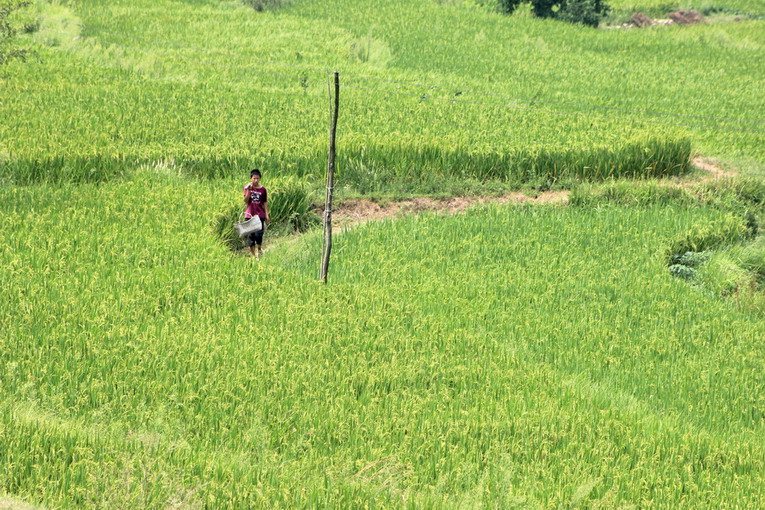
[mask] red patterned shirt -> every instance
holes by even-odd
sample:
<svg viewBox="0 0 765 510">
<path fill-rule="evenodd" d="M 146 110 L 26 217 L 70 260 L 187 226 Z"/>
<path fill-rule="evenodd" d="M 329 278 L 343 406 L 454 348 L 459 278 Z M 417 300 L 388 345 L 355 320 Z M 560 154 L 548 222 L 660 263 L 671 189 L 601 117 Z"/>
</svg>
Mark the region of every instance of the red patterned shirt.
<svg viewBox="0 0 765 510">
<path fill-rule="evenodd" d="M 264 186 L 255 187 L 250 183 L 244 187 L 243 194 L 244 197 L 250 196 L 251 200 L 246 209 L 245 214 L 245 219 L 248 219 L 254 216 L 258 216 L 261 220 L 265 221 L 266 216 L 265 205 L 267 201 L 267 190 Z"/>
</svg>

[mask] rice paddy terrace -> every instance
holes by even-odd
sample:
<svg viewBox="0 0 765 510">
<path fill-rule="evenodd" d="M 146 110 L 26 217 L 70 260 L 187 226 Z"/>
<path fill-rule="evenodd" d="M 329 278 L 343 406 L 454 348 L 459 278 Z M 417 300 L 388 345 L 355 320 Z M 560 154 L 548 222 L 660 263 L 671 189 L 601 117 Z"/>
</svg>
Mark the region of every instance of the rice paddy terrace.
<svg viewBox="0 0 765 510">
<path fill-rule="evenodd" d="M 6 66 L 0 86 L 0 411 L 0 506 L 56 508 L 560 508 L 759 508 L 765 505 L 765 355 L 763 222 L 765 27 L 759 2 L 720 0 L 720 8 L 752 14 L 745 21 L 639 30 L 598 30 L 520 15 L 504 16 L 471 2 L 295 1 L 263 13 L 236 1 L 93 1 L 35 4 L 25 13 L 37 22 L 19 41 L 36 49 L 38 58 Z M 336 236 L 328 286 L 316 281 L 322 235 L 313 228 L 272 248 L 260 262 L 233 253 L 213 234 L 213 223 L 238 208 L 249 168 L 262 167 L 280 225 L 296 226 L 321 188 L 326 161 L 327 69 L 341 71 L 338 196 L 388 201 L 427 195 L 467 201 L 464 195 L 565 190 L 567 202 L 474 204 L 453 215 L 412 214 L 359 225 Z M 691 160 L 701 154 L 735 175 L 700 180 Z M 619 3 L 617 9 L 657 8 Z"/>
</svg>

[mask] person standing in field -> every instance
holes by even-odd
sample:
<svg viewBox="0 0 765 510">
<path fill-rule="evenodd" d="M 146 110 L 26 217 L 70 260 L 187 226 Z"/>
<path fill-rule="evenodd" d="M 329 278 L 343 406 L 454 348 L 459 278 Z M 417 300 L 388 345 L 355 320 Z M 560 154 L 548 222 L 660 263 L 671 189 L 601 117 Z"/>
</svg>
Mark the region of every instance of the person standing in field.
<svg viewBox="0 0 765 510">
<path fill-rule="evenodd" d="M 259 259 L 262 253 L 263 236 L 265 232 L 267 224 L 270 224 L 270 218 L 268 206 L 268 198 L 267 189 L 259 184 L 262 177 L 260 170 L 256 168 L 251 171 L 250 176 L 250 182 L 245 186 L 243 191 L 244 201 L 247 205 L 244 216 L 245 220 L 249 219 L 255 216 L 259 217 L 263 226 L 262 230 L 248 235 L 248 244 L 251 254 Z"/>
</svg>

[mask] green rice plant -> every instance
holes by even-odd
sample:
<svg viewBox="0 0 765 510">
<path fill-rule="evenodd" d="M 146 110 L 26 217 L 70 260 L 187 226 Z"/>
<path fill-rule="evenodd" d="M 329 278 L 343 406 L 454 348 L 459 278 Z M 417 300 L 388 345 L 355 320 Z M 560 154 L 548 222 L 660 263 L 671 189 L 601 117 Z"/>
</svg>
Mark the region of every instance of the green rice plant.
<svg viewBox="0 0 765 510">
<path fill-rule="evenodd" d="M 759 316 L 765 313 L 765 268 L 765 258 L 762 237 L 753 242 L 741 245 L 735 245 L 721 248 L 710 253 L 699 267 L 687 268 L 692 271 L 691 280 L 701 289 L 712 296 L 732 299 L 739 310 Z M 684 277 L 675 270 L 675 276 Z M 678 266 L 670 266 L 670 273 L 672 268 Z"/>
<path fill-rule="evenodd" d="M 449 217 L 431 214 L 367 224 L 336 236 L 328 286 L 317 281 L 321 235 L 315 231 L 269 251 L 259 263 L 227 254 L 209 231 L 209 221 L 240 196 L 239 180 L 197 180 L 147 169 L 140 177 L 107 183 L 13 186 L 0 187 L 0 286 L 0 385 L 0 491 L 44 507 L 159 507 L 186 501 L 191 505 L 246 507 L 481 507 L 597 505 L 663 507 L 762 507 L 764 458 L 762 321 L 668 276 L 662 250 L 680 233 L 733 222 L 720 208 L 662 205 L 599 208 L 491 206 Z"/>
<path fill-rule="evenodd" d="M 654 204 L 661 204 L 665 205 L 683 203 L 690 204 L 695 200 L 685 189 L 675 186 L 654 181 L 619 181 L 602 184 L 583 184 L 575 186 L 570 195 L 569 203 L 574 206 L 581 207 L 589 207 L 608 204 L 624 206 L 642 206 Z"/>
<path fill-rule="evenodd" d="M 672 264 L 677 255 L 689 252 L 703 252 L 715 248 L 739 243 L 751 237 L 751 231 L 746 227 L 746 223 L 740 216 L 729 213 L 721 218 L 707 224 L 697 226 L 687 232 L 680 237 L 671 242 L 665 252 L 667 260 Z"/>
<path fill-rule="evenodd" d="M 702 288 L 707 290 L 714 296 L 718 296 L 725 297 L 734 295 L 741 289 L 747 288 L 751 283 L 751 275 L 738 264 L 730 255 L 724 251 L 720 251 L 712 254 L 710 260 L 699 269 L 699 284 Z"/>
<path fill-rule="evenodd" d="M 212 226 L 212 231 L 214 235 L 221 243 L 232 251 L 237 252 L 245 248 L 246 244 L 244 239 L 239 237 L 234 228 L 235 223 L 242 220 L 243 207 L 238 205 L 232 205 L 224 212 L 215 217 Z"/>
<path fill-rule="evenodd" d="M 762 210 L 765 206 L 765 182 L 761 179 L 749 177 L 735 177 L 710 181 L 698 185 L 694 190 L 701 200 L 711 204 L 717 204 L 728 207 L 756 209 Z"/>
<path fill-rule="evenodd" d="M 761 238 L 741 248 L 738 254 L 742 267 L 754 274 L 760 283 L 765 283 L 765 238 Z"/>
<path fill-rule="evenodd" d="M 696 245 L 706 245 L 706 251 L 678 253 L 669 260 L 669 272 L 674 276 L 692 282 L 704 291 L 715 297 L 735 297 L 736 304 L 740 309 L 750 311 L 758 314 L 763 311 L 765 280 L 765 243 L 761 237 L 747 243 L 742 243 L 740 237 L 725 239 L 713 236 L 711 240 L 696 240 Z M 747 227 L 747 238 L 753 237 L 752 231 Z"/>
<path fill-rule="evenodd" d="M 765 187 L 760 179 L 751 178 L 732 178 L 706 182 L 694 187 L 691 191 L 697 201 L 726 210 L 733 211 L 743 217 L 747 229 L 752 237 L 757 236 L 760 230 L 760 225 L 765 217 Z"/>
<path fill-rule="evenodd" d="M 709 262 L 695 266 L 696 282 L 717 264 L 733 297 L 752 291 L 740 262 L 723 263 L 721 247 L 752 238 L 740 205 L 759 213 L 757 184 L 722 192 L 710 188 L 692 203 L 646 179 L 684 174 L 694 152 L 762 161 L 763 70 L 753 65 L 765 44 L 761 22 L 642 31 L 598 31 L 424 1 L 299 2 L 264 15 L 236 2 L 91 1 L 43 10 L 40 26 L 61 42 L 39 49 L 41 62 L 10 67 L 0 89 L 0 287 L 0 491 L 46 507 L 144 508 L 181 506 L 315 508 L 615 507 L 664 508 L 765 507 L 765 386 L 762 318 L 670 277 L 666 269 L 672 255 L 716 249 Z M 326 167 L 326 74 L 306 68 L 339 68 L 342 75 L 338 187 L 353 192 L 465 191 L 465 184 L 492 187 L 636 178 L 634 194 L 615 184 L 605 194 L 612 207 L 484 207 L 451 217 L 424 215 L 362 226 L 336 237 L 328 286 L 316 281 L 322 236 L 313 231 L 269 251 L 258 265 L 225 252 L 210 223 L 240 210 L 242 177 L 255 165 L 265 170 L 276 216 L 294 227 Z M 714 200 L 715 194 L 730 196 L 730 207 Z M 359 39 L 375 51 L 360 54 Z"/>
<path fill-rule="evenodd" d="M 272 221 L 276 223 L 285 223 L 291 227 L 297 232 L 301 232 L 316 224 L 317 218 L 312 209 L 314 195 L 310 186 L 305 179 L 300 179 L 288 177 L 273 181 L 269 188 L 269 194 L 273 199 L 269 206 L 269 211 Z"/>
<path fill-rule="evenodd" d="M 763 145 L 755 112 L 763 101 L 756 69 L 740 64 L 756 58 L 763 42 L 757 22 L 720 27 L 694 27 L 688 31 L 592 31 L 530 19 L 505 18 L 475 9 L 396 1 L 381 6 L 298 3 L 267 15 L 234 5 L 98 2 L 40 8 L 41 24 L 52 39 L 39 38 L 41 61 L 13 68 L 0 93 L 2 156 L 0 179 L 10 183 L 104 182 L 128 178 L 137 167 L 171 161 L 186 174 L 206 179 L 237 176 L 253 164 L 269 169 L 270 175 L 317 176 L 326 165 L 326 75 L 315 68 L 331 67 L 341 71 L 341 121 L 337 167 L 349 190 L 403 193 L 415 189 L 430 190 L 454 178 L 481 184 L 493 180 L 514 188 L 522 185 L 557 186 L 578 178 L 593 180 L 622 177 L 660 177 L 684 174 L 692 150 L 729 157 L 745 155 L 759 162 Z M 361 63 L 353 55 L 353 42 L 365 38 L 389 49 L 389 57 Z M 672 55 L 687 48 L 704 57 L 704 64 L 680 69 L 670 64 Z M 434 38 L 427 28 L 435 18 L 437 27 L 462 26 L 460 38 Z M 601 73 L 603 68 L 614 69 L 619 48 L 630 48 L 632 65 L 618 73 Z M 705 74 L 710 67 L 722 70 L 711 88 Z M 330 13 L 336 13 L 332 31 L 325 28 Z M 152 19 L 138 26 L 134 19 Z"/>
</svg>

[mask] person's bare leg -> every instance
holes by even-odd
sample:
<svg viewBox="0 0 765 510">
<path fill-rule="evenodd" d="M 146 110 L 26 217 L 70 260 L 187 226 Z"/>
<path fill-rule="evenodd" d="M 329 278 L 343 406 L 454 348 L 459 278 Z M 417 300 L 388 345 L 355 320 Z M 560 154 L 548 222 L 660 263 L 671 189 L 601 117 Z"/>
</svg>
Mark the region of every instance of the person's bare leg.
<svg viewBox="0 0 765 510">
<path fill-rule="evenodd" d="M 255 247 L 254 245 L 249 247 L 250 249 L 251 256 L 255 257 L 256 255 L 255 251 Z"/>
<path fill-rule="evenodd" d="M 262 254 L 262 252 L 261 245 L 257 245 L 257 256 L 256 254 L 257 259 L 260 259 Z"/>
</svg>

